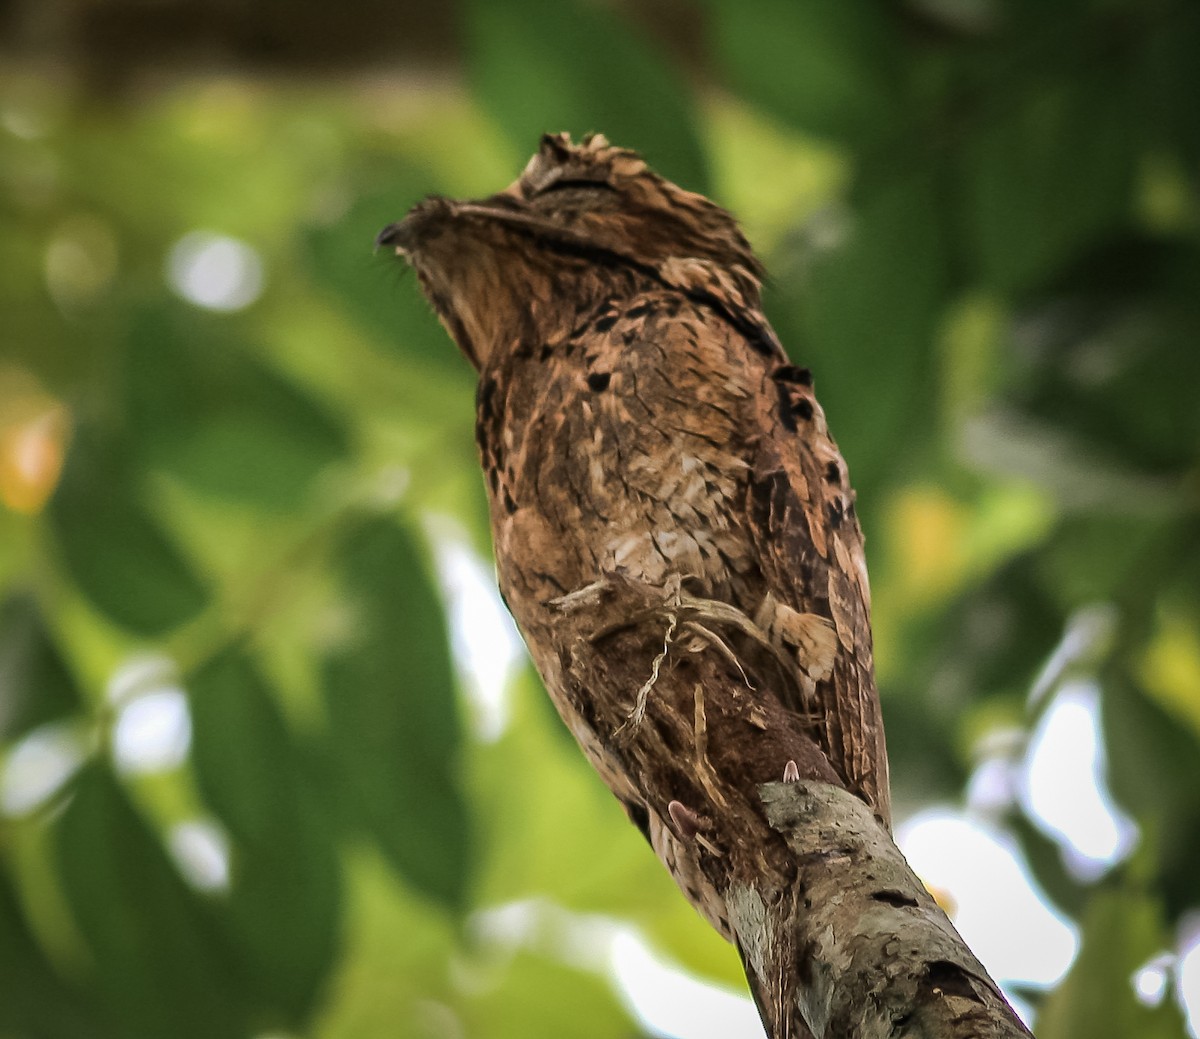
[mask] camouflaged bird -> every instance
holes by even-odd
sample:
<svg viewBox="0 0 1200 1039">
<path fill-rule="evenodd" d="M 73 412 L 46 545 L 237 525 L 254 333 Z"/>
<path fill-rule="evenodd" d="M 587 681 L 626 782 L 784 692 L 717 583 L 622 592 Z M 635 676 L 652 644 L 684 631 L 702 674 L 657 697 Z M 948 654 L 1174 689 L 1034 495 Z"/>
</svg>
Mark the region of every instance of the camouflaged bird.
<svg viewBox="0 0 1200 1039">
<path fill-rule="evenodd" d="M 479 202 L 428 198 L 378 236 L 415 268 L 423 291 L 478 374 L 477 439 L 488 490 L 500 586 L 556 707 L 601 776 L 644 832 L 689 899 L 726 937 L 734 937 L 702 845 L 721 854 L 704 836 L 703 783 L 688 782 L 691 749 L 682 746 L 676 780 L 690 796 L 647 794 L 650 763 L 635 767 L 620 748 L 660 692 L 656 684 L 694 654 L 715 653 L 732 662 L 744 683 L 746 711 L 769 746 L 769 708 L 810 735 L 825 759 L 829 778 L 857 794 L 889 824 L 887 763 L 873 667 L 863 542 L 845 466 L 815 398 L 809 371 L 791 364 L 760 309 L 760 266 L 732 217 L 717 205 L 660 177 L 640 157 L 593 134 L 580 142 L 549 134 L 514 185 Z M 585 606 L 614 580 L 651 588 L 666 619 L 662 653 L 637 665 L 646 678 L 640 688 L 572 687 L 561 630 L 569 605 Z M 596 720 L 614 699 L 624 723 L 604 732 Z M 776 779 L 796 774 L 795 762 L 770 763 Z"/>
</svg>

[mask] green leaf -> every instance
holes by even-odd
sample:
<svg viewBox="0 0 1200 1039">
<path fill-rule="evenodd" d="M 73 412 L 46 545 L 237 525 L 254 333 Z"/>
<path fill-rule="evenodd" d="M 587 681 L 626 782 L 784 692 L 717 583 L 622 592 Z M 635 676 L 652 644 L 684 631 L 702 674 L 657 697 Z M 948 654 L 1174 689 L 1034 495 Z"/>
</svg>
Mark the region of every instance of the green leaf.
<svg viewBox="0 0 1200 1039">
<path fill-rule="evenodd" d="M 464 999 L 461 1008 L 465 1034 L 493 1039 L 528 1039 L 545 1036 L 569 1036 L 573 1039 L 611 1039 L 615 1037 L 636 1036 L 628 1014 L 622 1007 L 610 984 L 599 975 L 571 968 L 542 957 L 521 953 L 512 958 L 500 981 L 473 998 Z"/>
<path fill-rule="evenodd" d="M 550 703 L 548 695 L 531 668 L 514 685 L 511 698 L 512 720 L 501 739 L 479 748 L 472 774 L 472 800 L 480 809 L 481 827 L 488 849 L 478 897 L 485 904 L 502 904 L 545 896 L 564 908 L 583 913 L 605 912 L 626 914 L 647 905 L 646 875 L 660 872 L 666 884 L 656 888 L 654 894 L 674 897 L 669 880 L 646 843 L 594 771 Z"/>
<path fill-rule="evenodd" d="M 967 768 L 958 751 L 954 721 L 957 715 L 947 716 L 944 707 L 931 708 L 932 697 L 926 687 L 918 687 L 914 695 L 887 695 L 892 693 L 909 694 L 909 689 L 886 688 L 883 707 L 894 801 L 919 804 L 930 798 L 952 798 L 962 789 L 968 776 Z"/>
<path fill-rule="evenodd" d="M 1200 93 L 1200 65 L 1194 58 L 1200 51 L 1200 9 L 1185 2 L 1167 6 L 1156 32 L 1149 34 L 1141 50 L 1142 74 L 1147 84 L 1149 97 L 1145 115 L 1157 139 L 1156 144 L 1177 154 L 1183 169 L 1190 174 L 1193 191 L 1200 187 L 1200 108 L 1193 101 Z"/>
<path fill-rule="evenodd" d="M 1042 585 L 1064 608 L 1064 613 L 1089 604 L 1119 600 L 1146 566 L 1155 548 L 1163 542 L 1164 532 L 1155 524 L 1146 522 L 1144 518 L 1118 515 L 1096 509 L 1064 518 L 1038 556 L 1038 564 L 1042 572 Z"/>
<path fill-rule="evenodd" d="M 61 657 L 32 596 L 18 593 L 0 604 L 0 743 L 15 740 L 36 726 L 62 717 L 74 711 L 80 704 L 79 694 L 73 679 Z"/>
<path fill-rule="evenodd" d="M 321 800 L 266 685 L 242 653 L 230 650 L 208 663 L 188 681 L 194 730 L 193 751 L 198 783 L 205 801 L 229 829 L 232 846 L 232 888 L 220 914 L 238 958 L 264 1004 L 287 1026 L 298 1029 L 315 1007 L 336 954 L 340 919 L 340 885 L 333 830 L 319 808 Z"/>
<path fill-rule="evenodd" d="M 7 875 L 0 870 L 0 1035 L 46 1039 L 99 1039 L 113 1034 L 110 1023 L 102 1019 L 92 1001 L 69 985 L 54 968 L 32 934 Z"/>
<path fill-rule="evenodd" d="M 1200 306 L 1192 289 L 1200 280 L 1200 252 L 1190 243 L 1157 241 L 1141 235 L 1125 235 L 1084 256 L 1079 264 L 1054 282 L 1047 297 L 1019 314 L 1016 326 L 1026 353 L 1035 358 L 1016 397 L 1021 407 L 1043 422 L 1051 423 L 1104 458 L 1134 474 L 1174 477 L 1190 470 L 1200 447 L 1200 410 L 1195 406 L 1200 377 Z"/>
<path fill-rule="evenodd" d="M 513 687 L 511 697 L 512 721 L 499 741 L 479 748 L 473 756 L 471 796 L 487 851 L 475 901 L 484 906 L 543 899 L 576 913 L 617 916 L 635 923 L 652 943 L 688 970 L 742 989 L 745 976 L 734 949 L 716 934 L 684 898 L 647 843 L 588 763 L 551 705 L 548 696 L 531 669 Z"/>
<path fill-rule="evenodd" d="M 1038 1017 L 1037 1039 L 1182 1039 L 1184 1032 L 1178 1008 L 1169 998 L 1156 1008 L 1145 1007 L 1136 1000 L 1131 979 L 1135 971 L 1170 944 L 1170 936 L 1162 922 L 1159 904 L 1149 895 L 1131 889 L 1109 888 L 1095 892 L 1082 922 L 1082 947 L 1066 979 L 1047 998 Z"/>
<path fill-rule="evenodd" d="M 212 916 L 179 876 L 153 832 L 106 767 L 94 765 L 79 774 L 70 803 L 54 825 L 58 866 L 68 903 L 90 952 L 97 988 L 123 1039 L 240 1037 L 252 1034 L 246 1019 L 245 996 L 216 936 Z"/>
<path fill-rule="evenodd" d="M 252 349 L 230 332 L 229 319 L 164 307 L 142 310 L 132 328 L 126 363 L 126 386 L 132 437 L 148 463 L 165 469 L 202 492 L 263 505 L 288 509 L 300 504 L 317 473 L 347 453 L 346 434 L 337 420 L 303 391 L 253 356 Z"/>
<path fill-rule="evenodd" d="M 749 4 L 731 0 L 711 0 L 712 42 L 735 90 L 770 113 L 810 133 L 842 141 L 861 141 L 892 125 L 898 111 L 900 53 L 885 6 L 866 0 L 758 0 Z"/>
<path fill-rule="evenodd" d="M 1131 92 L 1107 71 L 1102 75 L 1061 77 L 1047 83 L 1028 80 L 1015 91 L 996 92 L 995 110 L 978 118 L 964 154 L 967 221 L 979 276 L 990 286 L 1005 292 L 1023 292 L 1076 256 L 1128 218 L 1132 178 L 1138 151 L 1138 122 Z"/>
<path fill-rule="evenodd" d="M 150 636 L 163 634 L 197 614 L 207 602 L 208 590 L 139 499 L 139 490 L 128 465 L 129 449 L 88 421 L 77 429 L 58 488 L 50 503 L 49 514 L 68 569 L 88 599 L 111 619 L 137 633 Z"/>
<path fill-rule="evenodd" d="M 376 849 L 360 845 L 349 848 L 344 856 L 348 886 L 354 892 L 346 943 L 334 984 L 314 1026 L 303 1034 L 309 1039 L 374 1039 L 378 1037 L 440 1037 L 447 1033 L 446 1027 L 429 1028 L 431 1005 L 452 1003 L 461 976 L 446 967 L 464 952 L 459 923 L 399 880 Z"/>
<path fill-rule="evenodd" d="M 513 0 L 502 4 L 479 0 L 470 0 L 465 9 L 470 79 L 476 95 L 524 155 L 534 151 L 542 134 L 567 130 L 577 137 L 589 131 L 603 132 L 613 144 L 638 150 L 657 171 L 691 190 L 705 192 L 707 185 L 706 167 L 694 107 L 681 75 L 627 24 L 623 24 L 603 7 L 575 0 Z"/>
<path fill-rule="evenodd" d="M 1173 914 L 1181 913 L 1200 902 L 1200 880 L 1196 868 L 1200 842 L 1196 821 L 1200 816 L 1200 748 L 1189 726 L 1172 717 L 1133 683 L 1115 675 L 1105 678 L 1101 713 L 1110 786 L 1117 801 L 1134 815 L 1168 910 Z"/>
<path fill-rule="evenodd" d="M 899 672 L 894 683 L 903 687 L 893 706 L 902 714 L 907 710 L 918 725 L 930 725 L 930 718 L 955 725 L 972 702 L 988 698 L 1023 699 L 1061 636 L 1065 616 L 1056 602 L 1045 592 L 1038 568 L 1042 561 L 1040 552 L 1026 552 L 1005 562 L 980 583 L 969 587 L 936 610 L 920 613 L 914 611 L 906 618 L 893 669 Z M 916 739 L 910 750 L 918 756 L 929 753 L 923 740 Z M 935 694 L 930 692 L 930 675 L 938 675 Z"/>
<path fill-rule="evenodd" d="M 350 631 L 344 643 L 326 656 L 322 670 L 332 764 L 339 781 L 339 805 L 370 836 L 399 874 L 419 891 L 453 910 L 461 909 L 473 870 L 473 839 L 456 767 L 461 733 L 443 609 L 409 534 L 389 518 L 365 519 L 348 538 L 338 560 L 348 601 Z"/>
</svg>

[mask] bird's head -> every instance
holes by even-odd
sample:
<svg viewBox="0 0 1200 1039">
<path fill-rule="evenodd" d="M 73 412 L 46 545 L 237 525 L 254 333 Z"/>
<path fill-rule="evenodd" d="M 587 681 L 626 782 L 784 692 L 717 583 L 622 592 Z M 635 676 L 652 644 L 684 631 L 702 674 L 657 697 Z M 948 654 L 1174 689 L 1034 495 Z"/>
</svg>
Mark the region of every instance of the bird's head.
<svg viewBox="0 0 1200 1039">
<path fill-rule="evenodd" d="M 392 247 L 415 268 L 424 291 L 450 333 L 477 368 L 497 346 L 562 308 L 566 300 L 585 304 L 588 288 L 601 293 L 612 290 L 610 274 L 638 277 L 686 292 L 708 291 L 729 307 L 757 309 L 761 267 L 731 214 L 701 195 L 682 189 L 651 170 L 635 152 L 611 146 L 601 134 L 590 135 L 575 145 L 568 134 L 546 135 L 518 179 L 503 192 L 481 200 L 459 201 L 432 196 L 415 206 L 404 219 L 382 229 L 376 244 Z"/>
</svg>

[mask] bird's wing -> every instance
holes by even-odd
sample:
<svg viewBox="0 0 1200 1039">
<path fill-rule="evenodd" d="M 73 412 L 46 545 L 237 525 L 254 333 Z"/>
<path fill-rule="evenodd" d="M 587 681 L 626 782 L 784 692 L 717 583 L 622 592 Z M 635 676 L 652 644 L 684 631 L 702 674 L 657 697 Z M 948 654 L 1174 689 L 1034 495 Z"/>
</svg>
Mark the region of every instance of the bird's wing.
<svg viewBox="0 0 1200 1039">
<path fill-rule="evenodd" d="M 862 536 L 844 461 L 829 433 L 807 370 L 781 364 L 763 378 L 757 401 L 760 436 L 755 454 L 747 503 L 747 518 L 769 593 L 767 611 L 774 608 L 776 629 L 798 631 L 789 641 L 796 646 L 806 702 L 795 706 L 814 719 L 814 734 L 838 774 L 890 825 L 890 804 L 886 750 L 873 664 L 869 591 Z"/>
</svg>

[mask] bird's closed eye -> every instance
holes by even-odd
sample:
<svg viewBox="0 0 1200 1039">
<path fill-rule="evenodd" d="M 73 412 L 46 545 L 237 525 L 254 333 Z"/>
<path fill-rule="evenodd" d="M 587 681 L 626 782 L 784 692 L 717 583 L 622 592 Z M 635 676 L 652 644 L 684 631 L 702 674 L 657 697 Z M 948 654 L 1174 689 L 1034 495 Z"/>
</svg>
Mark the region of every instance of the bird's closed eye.
<svg viewBox="0 0 1200 1039">
<path fill-rule="evenodd" d="M 582 189 L 595 189 L 603 191 L 616 192 L 616 188 L 604 180 L 593 180 L 578 178 L 559 178 L 540 190 L 537 194 L 540 196 L 561 190 Z"/>
</svg>

